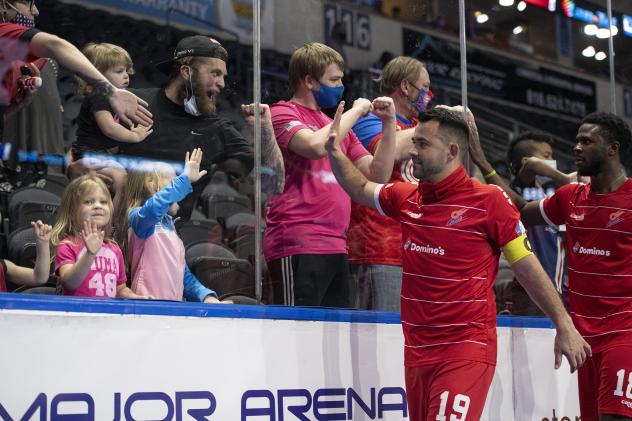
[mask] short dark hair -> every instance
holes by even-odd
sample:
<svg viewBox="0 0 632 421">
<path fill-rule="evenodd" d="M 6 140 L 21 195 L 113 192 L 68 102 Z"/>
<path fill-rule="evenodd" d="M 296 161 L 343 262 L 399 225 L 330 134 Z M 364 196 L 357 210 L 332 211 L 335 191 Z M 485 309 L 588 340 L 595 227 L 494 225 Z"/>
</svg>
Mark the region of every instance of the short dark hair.
<svg viewBox="0 0 632 421">
<path fill-rule="evenodd" d="M 520 162 L 523 157 L 529 157 L 534 155 L 536 143 L 547 143 L 553 147 L 553 139 L 551 135 L 545 132 L 533 130 L 529 130 L 520 133 L 509 145 L 508 154 L 508 159 L 516 171 L 520 166 Z"/>
<path fill-rule="evenodd" d="M 467 123 L 459 113 L 444 107 L 435 107 L 419 114 L 418 118 L 420 122 L 437 121 L 439 122 L 439 129 L 443 131 L 447 131 L 451 138 L 455 139 L 461 150 L 461 154 L 468 150 L 468 146 L 469 128 Z"/>
<path fill-rule="evenodd" d="M 632 133 L 628 124 L 621 118 L 611 113 L 601 112 L 596 112 L 588 115 L 583 118 L 580 125 L 587 124 L 599 125 L 599 134 L 603 137 L 606 142 L 611 143 L 618 142 L 620 145 L 620 155 L 621 157 L 628 152 L 632 143 Z"/>
</svg>

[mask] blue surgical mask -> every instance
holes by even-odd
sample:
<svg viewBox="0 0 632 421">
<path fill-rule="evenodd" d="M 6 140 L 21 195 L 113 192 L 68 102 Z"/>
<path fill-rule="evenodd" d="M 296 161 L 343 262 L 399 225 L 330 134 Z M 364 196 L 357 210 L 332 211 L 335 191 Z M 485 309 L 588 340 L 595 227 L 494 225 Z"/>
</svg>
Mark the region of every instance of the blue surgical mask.
<svg viewBox="0 0 632 421">
<path fill-rule="evenodd" d="M 320 87 L 318 91 L 312 91 L 315 99 L 317 103 L 320 108 L 331 108 L 337 105 L 341 99 L 344 91 L 344 86 L 331 87 L 321 82 Z"/>
<path fill-rule="evenodd" d="M 189 82 L 191 89 L 191 94 L 189 98 L 188 89 L 185 82 L 186 97 L 183 102 L 184 110 L 189 114 L 197 117 L 201 115 L 201 113 L 198 108 L 196 99 L 193 90 L 192 83 L 191 74 L 190 72 L 189 78 Z"/>
<path fill-rule="evenodd" d="M 418 113 L 422 113 L 426 110 L 428 105 L 432 98 L 432 94 L 429 90 L 423 89 L 419 89 L 419 93 L 417 99 L 411 102 L 414 108 Z"/>
<path fill-rule="evenodd" d="M 18 11 L 11 3 L 7 2 L 7 5 L 11 8 L 16 11 L 16 16 L 12 19 L 9 21 L 12 23 L 20 25 L 26 27 L 30 28 L 34 28 L 35 26 L 35 21 L 31 19 L 30 19 Z"/>
</svg>

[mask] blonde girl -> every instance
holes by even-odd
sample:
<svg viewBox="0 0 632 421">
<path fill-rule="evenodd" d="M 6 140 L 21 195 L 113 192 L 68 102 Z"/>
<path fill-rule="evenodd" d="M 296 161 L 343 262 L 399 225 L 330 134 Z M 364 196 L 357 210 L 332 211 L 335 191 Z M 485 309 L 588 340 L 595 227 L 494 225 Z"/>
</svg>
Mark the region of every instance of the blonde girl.
<svg viewBox="0 0 632 421">
<path fill-rule="evenodd" d="M 63 295 L 103 298 L 121 297 L 126 298 L 148 298 L 133 293 L 126 285 L 125 266 L 121 250 L 116 243 L 109 238 L 113 208 L 111 197 L 106 186 L 94 172 L 75 179 L 65 188 L 58 214 L 58 219 L 53 228 L 51 243 L 56 247 L 55 258 L 55 272 L 59 277 Z"/>
<path fill-rule="evenodd" d="M 124 244 L 124 248 L 131 263 L 132 289 L 135 293 L 151 295 L 155 298 L 181 301 L 183 297 L 190 301 L 196 301 L 208 303 L 220 303 L 215 292 L 203 286 L 186 265 L 184 245 L 175 230 L 173 219 L 179 208 L 178 202 L 186 197 L 192 190 L 191 185 L 207 173 L 199 170 L 203 152 L 197 148 L 190 154 L 186 154 L 184 172 L 176 177 L 174 170 L 169 165 L 157 163 L 153 165 L 151 171 L 130 172 L 125 188 L 119 218 L 117 218 L 117 239 Z"/>
</svg>

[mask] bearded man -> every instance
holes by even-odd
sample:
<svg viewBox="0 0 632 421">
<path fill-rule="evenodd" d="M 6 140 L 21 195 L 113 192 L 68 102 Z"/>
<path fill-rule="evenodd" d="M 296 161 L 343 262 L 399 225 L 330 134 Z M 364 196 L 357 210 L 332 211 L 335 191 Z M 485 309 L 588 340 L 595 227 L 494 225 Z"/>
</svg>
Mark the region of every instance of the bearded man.
<svg viewBox="0 0 632 421">
<path fill-rule="evenodd" d="M 197 35 L 183 38 L 177 45 L 171 60 L 157 64 L 158 69 L 170 77 L 164 88 L 153 88 L 130 90 L 149 103 L 149 108 L 154 115 L 153 133 L 140 143 L 123 145 L 119 153 L 164 161 L 177 161 L 188 151 L 198 148 L 203 150 L 202 168 L 212 174 L 213 169 L 237 168 L 246 175 L 253 169 L 253 146 L 234 126 L 231 121 L 216 116 L 216 98 L 225 86 L 227 51 L 219 42 L 206 36 Z M 283 190 L 284 174 L 282 157 L 274 136 L 268 105 L 261 104 L 260 108 L 262 129 L 262 164 L 268 176 L 264 177 L 262 189 L 270 193 L 278 193 Z M 180 215 L 186 219 L 190 215 L 193 204 L 211 177 L 207 176 L 195 183 L 193 192 L 181 205 Z M 246 121 L 251 125 L 254 123 L 254 104 L 241 106 Z"/>
</svg>

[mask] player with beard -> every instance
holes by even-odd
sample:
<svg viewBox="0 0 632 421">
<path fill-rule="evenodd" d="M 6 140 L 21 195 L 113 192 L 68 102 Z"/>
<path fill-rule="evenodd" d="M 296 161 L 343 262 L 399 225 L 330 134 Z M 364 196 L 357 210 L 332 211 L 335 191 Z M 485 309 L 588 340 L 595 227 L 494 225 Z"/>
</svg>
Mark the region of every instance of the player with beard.
<svg viewBox="0 0 632 421">
<path fill-rule="evenodd" d="M 521 211 L 523 220 L 529 225 L 534 224 L 566 225 L 567 263 L 569 278 L 569 301 L 571 316 L 579 331 L 593 348 L 593 355 L 578 372 L 580 409 L 582 421 L 632 420 L 632 182 L 627 176 L 622 160 L 632 144 L 632 134 L 628 125 L 620 118 L 612 114 L 599 112 L 588 115 L 581 122 L 574 149 L 575 161 L 579 175 L 592 177 L 589 184 L 569 184 L 559 188 L 553 195 L 538 202 L 530 202 Z"/>
<path fill-rule="evenodd" d="M 414 165 L 413 174 L 420 180 L 419 185 L 403 182 L 396 182 L 383 185 L 368 181 L 340 150 L 338 128 L 343 108 L 339 107 L 326 144 L 331 167 L 338 181 L 352 199 L 398 221 L 402 229 L 403 251 L 403 274 L 401 298 L 401 316 L 405 340 L 405 378 L 411 421 L 458 419 L 480 420 L 496 364 L 496 307 L 492 287 L 498 271 L 498 260 L 502 250 L 517 277 L 534 300 L 553 321 L 557 330 L 554 347 L 556 368 L 560 366 L 562 354 L 566 356 L 572 371 L 582 365 L 591 349 L 575 329 L 548 277 L 530 248 L 519 214 L 509 197 L 499 187 L 482 184 L 468 176 L 463 166 L 463 158 L 468 147 L 469 125 L 456 113 L 444 108 L 435 108 L 421 114 L 413 136 L 410 154 Z"/>
<path fill-rule="evenodd" d="M 131 91 L 149 103 L 149 108 L 154 115 L 153 133 L 140 143 L 123 145 L 120 154 L 170 161 L 196 148 L 202 148 L 204 159 L 201 167 L 210 173 L 193 185 L 193 193 L 182 202 L 179 216 L 188 217 L 197 198 L 209 180 L 213 170 L 237 166 L 247 174 L 253 167 L 253 149 L 251 143 L 236 129 L 231 121 L 219 117 L 216 113 L 216 99 L 225 85 L 224 80 L 227 74 L 226 65 L 229 54 L 219 42 L 206 36 L 198 35 L 184 38 L 177 44 L 172 59 L 158 64 L 157 69 L 170 76 L 165 88 L 136 89 Z M 260 109 L 262 126 L 262 164 L 272 176 L 263 180 L 263 190 L 277 193 L 283 189 L 284 173 L 282 158 L 274 137 L 268 105 L 262 104 Z M 254 125 L 254 105 L 242 105 L 242 113 L 250 125 Z"/>
</svg>

